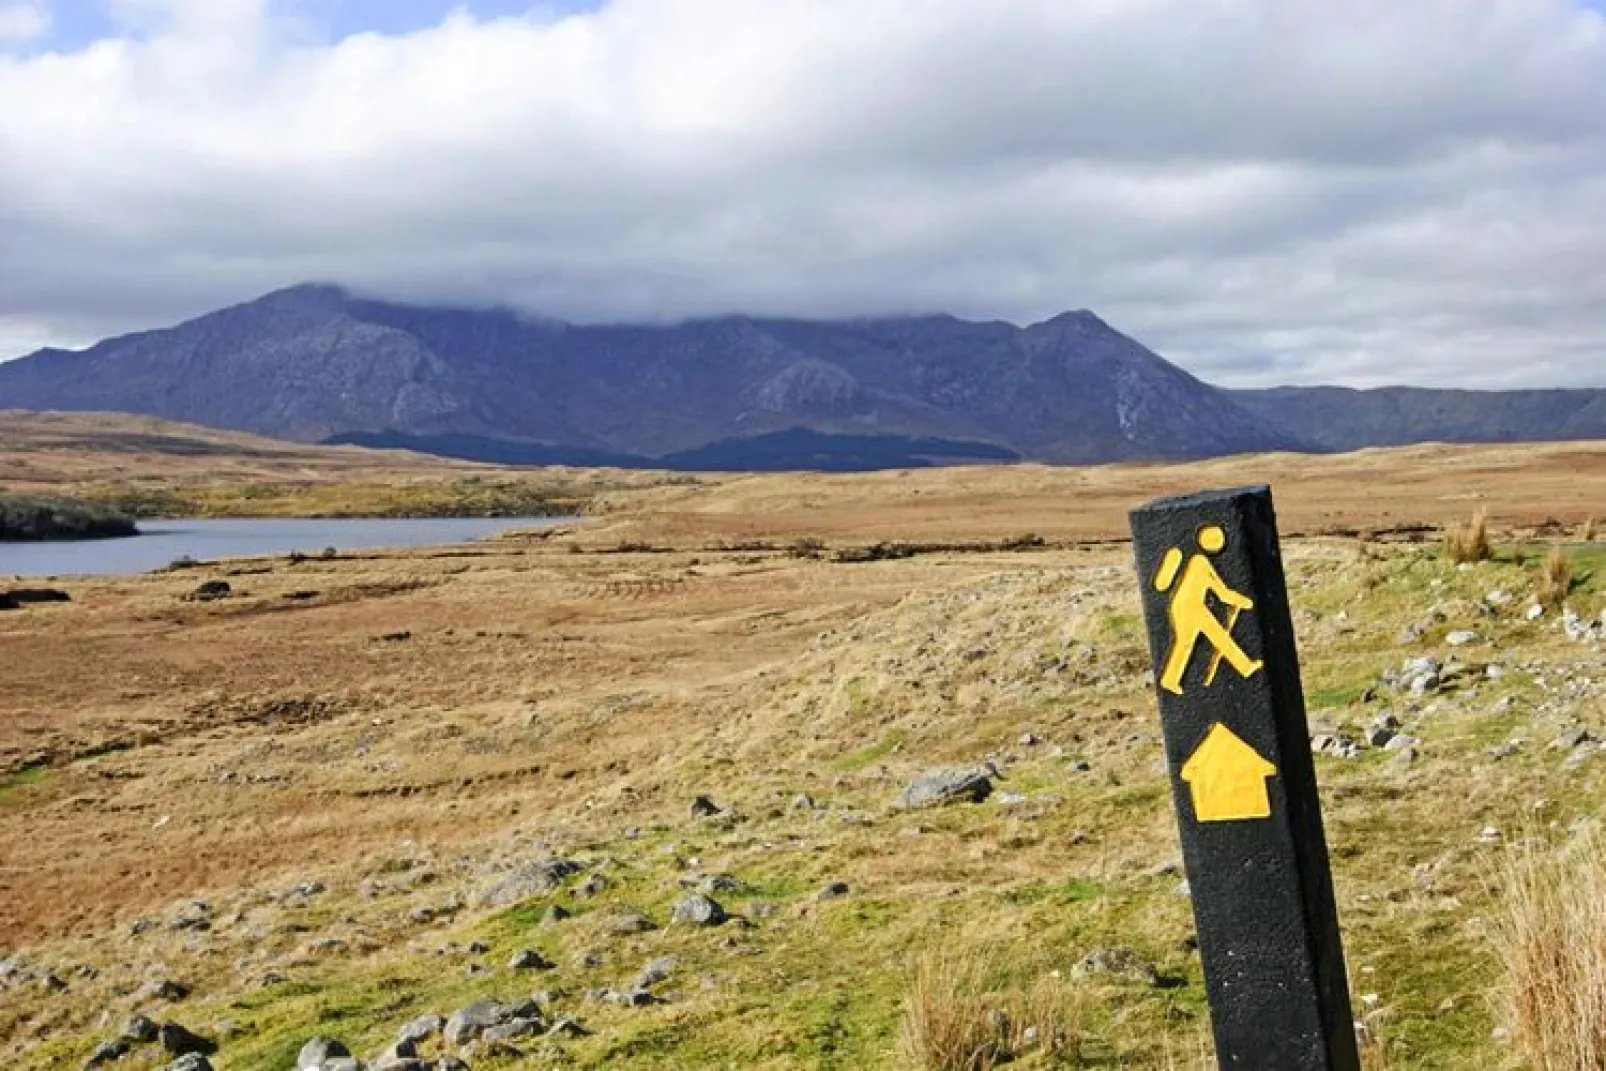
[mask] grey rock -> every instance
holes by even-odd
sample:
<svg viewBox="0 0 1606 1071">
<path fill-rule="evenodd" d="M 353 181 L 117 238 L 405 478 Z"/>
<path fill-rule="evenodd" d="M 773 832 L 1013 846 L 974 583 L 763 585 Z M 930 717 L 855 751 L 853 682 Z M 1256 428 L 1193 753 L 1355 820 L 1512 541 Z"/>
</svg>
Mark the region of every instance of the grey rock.
<svg viewBox="0 0 1606 1071">
<path fill-rule="evenodd" d="M 721 893 L 732 893 L 739 892 L 745 888 L 744 883 L 731 875 L 719 873 L 700 875 L 694 882 L 692 888 L 706 896 L 712 896 Z"/>
<path fill-rule="evenodd" d="M 552 904 L 546 910 L 541 919 L 542 925 L 550 925 L 571 918 L 571 912 L 559 904 Z"/>
<path fill-rule="evenodd" d="M 482 890 L 478 896 L 482 906 L 503 906 L 553 892 L 568 878 L 583 869 L 575 862 L 559 858 L 549 858 L 525 864 Z"/>
<path fill-rule="evenodd" d="M 175 1021 L 161 1024 L 158 1031 L 158 1038 L 163 1048 L 174 1057 L 192 1054 L 210 1056 L 218 1050 L 216 1042 L 194 1033 Z"/>
<path fill-rule="evenodd" d="M 807 793 L 800 793 L 792 799 L 791 808 L 794 811 L 810 811 L 818 809 L 818 804 L 814 797 Z"/>
<path fill-rule="evenodd" d="M 607 991 L 606 1000 L 624 1007 L 637 1007 L 650 1005 L 660 1001 L 649 991 L 638 986 L 621 992 Z"/>
<path fill-rule="evenodd" d="M 1402 751 L 1414 748 L 1419 742 L 1415 737 L 1403 734 L 1391 737 L 1385 744 L 1384 749 L 1388 751 Z"/>
<path fill-rule="evenodd" d="M 480 1036 L 485 1030 L 508 1020 L 511 1016 L 511 1009 L 495 1000 L 483 999 L 474 1002 L 453 1014 L 446 1022 L 443 1033 L 446 1042 L 455 1046 L 460 1046 Z"/>
<path fill-rule="evenodd" d="M 947 804 L 960 801 L 983 802 L 992 792 L 997 770 L 989 763 L 979 766 L 960 769 L 935 769 L 921 774 L 907 785 L 900 798 L 901 807 L 908 808 Z"/>
<path fill-rule="evenodd" d="M 839 899 L 847 896 L 851 889 L 845 882 L 830 882 L 820 889 L 816 896 L 816 900 L 825 901 Z"/>
<path fill-rule="evenodd" d="M 351 1057 L 352 1053 L 346 1045 L 337 1039 L 325 1036 L 319 1036 L 308 1040 L 299 1051 L 296 1067 L 298 1071 L 318 1071 L 332 1060 Z"/>
<path fill-rule="evenodd" d="M 157 1023 L 143 1014 L 135 1014 L 126 1023 L 121 1034 L 123 1038 L 136 1043 L 143 1044 L 157 1040 L 159 1033 L 159 1028 Z"/>
<path fill-rule="evenodd" d="M 649 962 L 642 970 L 636 980 L 634 987 L 645 989 L 666 980 L 671 976 L 677 965 L 677 960 L 673 957 L 660 957 Z"/>
<path fill-rule="evenodd" d="M 120 1061 L 129 1051 L 130 1047 L 128 1042 L 122 1038 L 102 1043 L 96 1047 L 84 1064 L 85 1068 L 97 1068 L 106 1064 Z"/>
<path fill-rule="evenodd" d="M 1593 738 L 1587 730 L 1580 727 L 1575 727 L 1561 732 L 1552 745 L 1553 749 L 1568 750 L 1577 749 L 1580 745 L 1590 742 Z"/>
<path fill-rule="evenodd" d="M 190 601 L 213 601 L 230 597 L 232 593 L 232 586 L 226 581 L 213 579 L 203 582 L 184 597 Z"/>
<path fill-rule="evenodd" d="M 1375 748 L 1383 747 L 1396 737 L 1394 730 L 1381 726 L 1372 726 L 1364 733 L 1364 738 L 1368 746 Z"/>
<path fill-rule="evenodd" d="M 140 985 L 133 995 L 135 1002 L 157 1001 L 178 1002 L 187 998 L 191 991 L 189 985 L 170 979 L 150 980 Z"/>
<path fill-rule="evenodd" d="M 722 813 L 722 809 L 707 795 L 697 795 L 690 805 L 690 812 L 693 817 L 712 817 Z"/>
<path fill-rule="evenodd" d="M 1099 981 L 1150 986 L 1158 985 L 1160 978 L 1156 968 L 1132 949 L 1117 947 L 1092 949 L 1072 968 L 1071 976 L 1074 981 L 1083 982 Z"/>
<path fill-rule="evenodd" d="M 415 1044 L 441 1033 L 445 1025 L 445 1019 L 438 1015 L 430 1014 L 415 1018 L 403 1026 L 397 1036 L 397 1044 Z"/>
<path fill-rule="evenodd" d="M 539 1018 L 518 1017 L 486 1028 L 481 1036 L 486 1042 L 503 1042 L 514 1041 L 522 1038 L 535 1036 L 543 1032 L 544 1024 Z"/>
<path fill-rule="evenodd" d="M 544 970 L 554 968 L 554 964 L 546 959 L 538 952 L 532 949 L 524 949 L 515 953 L 511 958 L 508 964 L 509 969 L 516 970 Z"/>
<path fill-rule="evenodd" d="M 213 1071 L 213 1066 L 204 1054 L 196 1053 L 191 1053 L 183 1056 L 167 1065 L 164 1071 Z"/>
<path fill-rule="evenodd" d="M 204 901 L 197 900 L 184 904 L 168 923 L 168 927 L 173 930 L 191 930 L 202 931 L 210 929 L 214 912 L 210 904 Z"/>
<path fill-rule="evenodd" d="M 575 1038 L 586 1036 L 590 1034 L 577 1021 L 566 1016 L 557 1019 L 548 1030 L 546 1036 L 556 1038 L 560 1037 Z"/>
<path fill-rule="evenodd" d="M 671 917 L 671 922 L 688 924 L 696 926 L 716 926 L 726 921 L 727 915 L 723 907 L 710 897 L 699 893 L 691 893 L 682 897 L 674 906 Z"/>
<path fill-rule="evenodd" d="M 589 898 L 597 896 L 606 891 L 610 886 L 609 880 L 602 874 L 594 873 L 588 876 L 575 890 L 579 895 Z"/>
<path fill-rule="evenodd" d="M 1478 638 L 1478 634 L 1471 630 L 1455 630 L 1447 634 L 1445 638 L 1447 644 L 1451 646 L 1463 646 L 1475 642 Z"/>
</svg>

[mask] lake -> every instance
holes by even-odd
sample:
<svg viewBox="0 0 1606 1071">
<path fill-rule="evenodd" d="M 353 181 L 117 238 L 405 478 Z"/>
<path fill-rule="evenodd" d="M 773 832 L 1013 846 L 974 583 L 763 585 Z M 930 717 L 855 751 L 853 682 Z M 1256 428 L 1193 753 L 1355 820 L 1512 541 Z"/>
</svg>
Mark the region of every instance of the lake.
<svg viewBox="0 0 1606 1071">
<path fill-rule="evenodd" d="M 340 551 L 410 547 L 469 542 L 514 529 L 572 523 L 576 517 L 545 518 L 141 520 L 141 536 L 101 540 L 0 543 L 0 576 L 128 575 L 160 568 L 183 556 L 207 562 L 219 558 L 282 555 L 296 550 L 314 557 L 330 546 Z"/>
</svg>

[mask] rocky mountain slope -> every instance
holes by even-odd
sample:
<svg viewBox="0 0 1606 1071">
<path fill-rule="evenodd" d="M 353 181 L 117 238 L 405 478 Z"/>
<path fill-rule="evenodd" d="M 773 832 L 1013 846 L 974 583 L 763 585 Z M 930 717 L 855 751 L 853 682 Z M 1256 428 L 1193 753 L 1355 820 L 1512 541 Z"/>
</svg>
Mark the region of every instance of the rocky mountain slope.
<svg viewBox="0 0 1606 1071">
<path fill-rule="evenodd" d="M 332 440 L 502 461 L 707 469 L 910 467 L 939 462 L 1029 459 L 1061 463 L 1207 456 L 1281 449 L 1318 450 L 1441 439 L 1455 441 L 1606 437 L 1606 392 L 1352 392 L 1325 390 L 1223 391 L 1197 380 L 1084 310 L 1025 327 L 934 316 L 827 322 L 730 318 L 657 326 L 581 326 L 526 318 L 506 310 L 442 309 L 369 301 L 330 286 L 300 286 L 165 329 L 108 340 L 80 353 L 48 349 L 0 366 L 0 407 L 133 412 L 304 441 Z"/>
<path fill-rule="evenodd" d="M 862 453 L 869 436 L 898 464 L 929 456 L 990 461 L 1018 456 L 1057 461 L 1196 456 L 1297 446 L 1298 442 L 1084 311 L 1026 327 L 934 317 L 819 323 L 732 318 L 663 326 L 584 327 L 524 319 L 509 312 L 430 309 L 359 300 L 335 288 L 310 286 L 287 290 L 168 329 L 108 340 L 82 353 L 47 350 L 0 366 L 0 407 L 129 411 L 307 441 L 342 436 L 376 444 L 402 436 L 408 445 L 475 451 L 475 439 L 563 448 L 563 458 L 627 462 L 800 429 L 858 439 L 849 449 Z M 715 450 L 721 463 L 742 467 L 741 451 Z M 821 443 L 810 440 L 799 449 L 818 460 Z M 900 440 L 934 440 L 897 450 Z"/>
</svg>

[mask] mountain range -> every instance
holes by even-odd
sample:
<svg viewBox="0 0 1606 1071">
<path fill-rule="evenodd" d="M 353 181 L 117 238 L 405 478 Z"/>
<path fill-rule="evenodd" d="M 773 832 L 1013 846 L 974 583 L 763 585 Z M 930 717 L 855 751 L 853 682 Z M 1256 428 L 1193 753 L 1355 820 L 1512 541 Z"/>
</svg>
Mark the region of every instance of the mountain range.
<svg viewBox="0 0 1606 1071">
<path fill-rule="evenodd" d="M 941 315 L 823 322 L 732 317 L 659 325 L 584 326 L 531 318 L 507 310 L 438 308 L 368 300 L 328 285 L 303 285 L 162 329 L 110 339 L 83 351 L 48 349 L 0 365 L 0 408 L 130 412 L 308 442 L 348 442 L 515 463 L 601 464 L 696 469 L 861 469 L 1024 459 L 1062 463 L 1197 457 L 1267 450 L 1329 451 L 1434 440 L 1460 442 L 1606 437 L 1606 390 L 1453 391 L 1400 388 L 1360 391 L 1326 387 L 1228 391 L 1200 381 L 1084 310 L 1025 327 Z"/>
</svg>

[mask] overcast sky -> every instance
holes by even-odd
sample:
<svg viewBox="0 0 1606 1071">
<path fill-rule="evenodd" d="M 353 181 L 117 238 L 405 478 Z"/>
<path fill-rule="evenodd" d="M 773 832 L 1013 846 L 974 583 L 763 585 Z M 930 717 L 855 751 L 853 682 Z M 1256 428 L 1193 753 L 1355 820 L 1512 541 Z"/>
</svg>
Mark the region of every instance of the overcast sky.
<svg viewBox="0 0 1606 1071">
<path fill-rule="evenodd" d="M 304 280 L 326 280 L 392 299 L 513 306 L 569 320 L 642 320 L 728 313 L 840 316 L 932 311 L 1025 323 L 1084 306 L 1201 376 L 1225 384 L 1606 385 L 1606 20 L 1599 4 L 1576 0 L 574 0 L 541 4 L 490 0 L 0 0 L 0 357 L 170 322 Z"/>
</svg>

